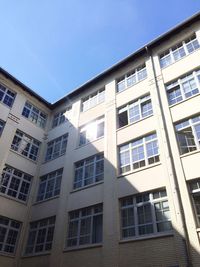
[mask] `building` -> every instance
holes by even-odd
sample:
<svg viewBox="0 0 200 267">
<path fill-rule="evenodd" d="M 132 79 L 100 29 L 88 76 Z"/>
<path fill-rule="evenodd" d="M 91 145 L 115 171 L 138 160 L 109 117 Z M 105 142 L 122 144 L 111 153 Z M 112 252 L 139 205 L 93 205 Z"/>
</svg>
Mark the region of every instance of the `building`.
<svg viewBox="0 0 200 267">
<path fill-rule="evenodd" d="M 200 258 L 200 170 L 199 166 L 200 160 L 200 12 L 189 19 L 145 46 L 63 98 L 53 104 L 49 103 L 4 70 L 0 69 L 0 212 L 0 267 L 6 267 L 126 267 L 166 267 L 199 266 Z"/>
</svg>

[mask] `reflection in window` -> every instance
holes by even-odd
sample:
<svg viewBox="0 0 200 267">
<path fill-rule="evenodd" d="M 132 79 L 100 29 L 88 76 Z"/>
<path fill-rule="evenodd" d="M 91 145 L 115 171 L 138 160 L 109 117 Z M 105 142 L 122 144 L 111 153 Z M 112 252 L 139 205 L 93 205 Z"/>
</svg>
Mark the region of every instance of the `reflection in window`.
<svg viewBox="0 0 200 267">
<path fill-rule="evenodd" d="M 153 113 L 151 100 L 150 95 L 149 95 L 139 99 L 138 100 L 123 107 L 118 110 L 118 118 L 119 128 L 124 126 L 135 122 L 149 116 Z"/>
<path fill-rule="evenodd" d="M 132 196 L 121 199 L 121 229 L 121 233 L 122 239 L 143 236 L 143 235 L 156 234 L 163 232 L 171 231 L 172 227 L 171 224 L 169 208 L 166 192 L 165 190 L 155 191 L 156 192 L 145 193 L 134 196 Z"/>
<path fill-rule="evenodd" d="M 176 132 L 177 136 L 178 143 L 179 145 L 180 153 L 183 154 L 196 150 L 200 148 L 200 116 L 197 116 L 190 119 L 183 121 L 180 123 L 175 125 Z"/>
<path fill-rule="evenodd" d="M 152 134 L 133 141 L 127 144 L 123 145 L 119 147 L 120 167 L 120 173 L 123 173 L 149 165 L 159 161 L 159 154 L 157 136 L 156 134 Z"/>
</svg>

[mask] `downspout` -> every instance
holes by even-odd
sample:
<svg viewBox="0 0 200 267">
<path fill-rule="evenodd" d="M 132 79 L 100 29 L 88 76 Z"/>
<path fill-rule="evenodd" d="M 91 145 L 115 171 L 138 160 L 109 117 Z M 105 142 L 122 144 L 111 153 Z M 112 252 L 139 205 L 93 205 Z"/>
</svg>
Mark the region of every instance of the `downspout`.
<svg viewBox="0 0 200 267">
<path fill-rule="evenodd" d="M 166 122 L 162 105 L 160 93 L 158 83 L 156 77 L 156 73 L 154 61 L 151 52 L 147 46 L 145 48 L 148 55 L 151 61 L 153 72 L 153 77 L 155 84 L 157 96 L 160 108 L 163 124 L 167 146 L 167 149 L 172 170 L 174 184 L 174 188 L 176 192 L 178 207 L 180 211 L 181 219 L 184 233 L 183 242 L 185 250 L 187 265 L 188 267 L 192 267 L 193 266 L 192 261 L 189 237 L 187 228 L 186 223 L 185 215 L 181 198 L 181 196 L 179 188 L 178 181 L 175 169 L 175 165 L 171 148 L 169 138 L 167 134 L 167 129 Z"/>
</svg>

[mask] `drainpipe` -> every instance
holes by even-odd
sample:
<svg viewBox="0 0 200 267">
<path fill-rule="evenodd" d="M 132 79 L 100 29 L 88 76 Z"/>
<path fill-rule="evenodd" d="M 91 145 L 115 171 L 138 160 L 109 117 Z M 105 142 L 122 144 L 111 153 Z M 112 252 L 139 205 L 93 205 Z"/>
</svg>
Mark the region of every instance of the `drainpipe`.
<svg viewBox="0 0 200 267">
<path fill-rule="evenodd" d="M 167 146 L 167 150 L 171 166 L 173 176 L 174 188 L 176 192 L 178 207 L 180 212 L 183 230 L 184 232 L 183 242 L 185 250 L 186 256 L 187 265 L 188 267 L 192 267 L 193 266 L 190 248 L 190 244 L 188 232 L 187 228 L 186 223 L 185 215 L 182 202 L 179 188 L 178 181 L 175 169 L 175 165 L 172 153 L 168 135 L 165 133 L 167 133 L 167 129 L 166 122 L 162 105 L 160 93 L 158 83 L 156 77 L 156 73 L 154 61 L 151 53 L 148 47 L 146 46 L 145 48 L 148 56 L 149 56 L 152 65 L 154 82 L 155 82 L 157 96 L 161 112 L 162 120 L 163 120 L 163 124 Z"/>
</svg>

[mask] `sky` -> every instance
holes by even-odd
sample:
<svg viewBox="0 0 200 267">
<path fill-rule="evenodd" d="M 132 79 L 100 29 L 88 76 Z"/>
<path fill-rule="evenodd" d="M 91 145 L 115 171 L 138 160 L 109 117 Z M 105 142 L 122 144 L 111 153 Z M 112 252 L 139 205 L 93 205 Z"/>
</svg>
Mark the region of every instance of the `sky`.
<svg viewBox="0 0 200 267">
<path fill-rule="evenodd" d="M 101 1 L 89 0 L 0 0 L 0 66 L 48 101 L 52 103 L 59 99 L 94 77 L 101 72 L 115 64 L 152 40 L 194 14 L 200 10 L 200 0 L 101 0 Z"/>
</svg>

